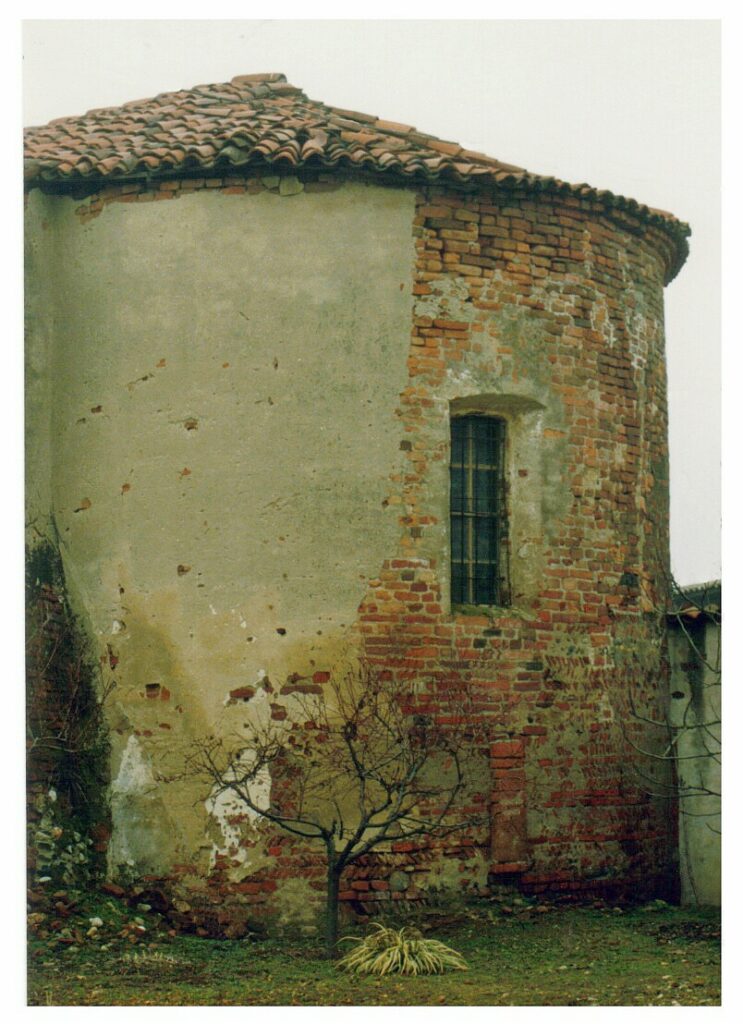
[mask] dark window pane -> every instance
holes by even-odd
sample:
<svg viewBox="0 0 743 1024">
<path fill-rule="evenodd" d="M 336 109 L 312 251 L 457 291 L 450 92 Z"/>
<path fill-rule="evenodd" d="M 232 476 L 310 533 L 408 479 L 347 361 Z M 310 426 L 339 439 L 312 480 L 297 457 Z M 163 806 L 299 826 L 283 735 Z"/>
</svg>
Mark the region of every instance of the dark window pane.
<svg viewBox="0 0 743 1024">
<path fill-rule="evenodd" d="M 457 516 L 452 516 L 452 528 L 451 532 L 452 548 L 452 559 L 455 563 L 463 561 L 465 554 L 463 543 L 463 536 L 464 530 L 462 517 Z"/>
<path fill-rule="evenodd" d="M 463 468 L 452 466 L 451 475 L 451 507 L 452 513 L 465 511 L 464 503 L 465 485 L 465 472 Z"/>
<path fill-rule="evenodd" d="M 452 568 L 452 579 L 451 583 L 452 591 L 452 599 L 454 603 L 466 603 L 467 598 L 465 593 L 463 569 L 462 565 L 453 561 Z"/>
<path fill-rule="evenodd" d="M 494 589 L 492 576 L 487 576 L 479 575 L 475 577 L 474 586 L 474 603 L 479 604 L 489 604 L 494 603 Z"/>
<path fill-rule="evenodd" d="M 483 466 L 490 465 L 493 457 L 493 436 L 491 432 L 486 432 L 475 430 L 474 437 L 475 458 L 478 465 Z"/>
<path fill-rule="evenodd" d="M 495 474 L 493 470 L 480 468 L 473 473 L 474 511 L 479 514 L 492 514 L 495 510 Z"/>
<path fill-rule="evenodd" d="M 476 542 L 475 546 L 476 554 L 476 559 L 478 563 L 489 563 L 493 561 L 495 557 L 494 528 L 492 521 L 488 519 L 485 519 L 476 521 Z"/>
<path fill-rule="evenodd" d="M 464 461 L 465 451 L 465 438 L 462 433 L 457 436 L 452 435 L 452 444 L 451 459 L 452 465 L 462 465 Z"/>
</svg>

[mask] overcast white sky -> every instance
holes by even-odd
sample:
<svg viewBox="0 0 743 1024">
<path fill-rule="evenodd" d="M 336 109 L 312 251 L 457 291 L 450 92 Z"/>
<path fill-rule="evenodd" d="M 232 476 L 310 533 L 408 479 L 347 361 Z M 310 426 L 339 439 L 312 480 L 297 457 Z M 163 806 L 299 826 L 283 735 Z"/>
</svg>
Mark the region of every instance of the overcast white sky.
<svg viewBox="0 0 743 1024">
<path fill-rule="evenodd" d="M 223 82 L 242 72 L 279 71 L 314 99 L 409 124 L 535 172 L 602 187 L 669 211 L 692 224 L 691 254 L 686 266 L 665 292 L 670 411 L 672 565 L 680 584 L 719 578 L 720 469 L 720 120 L 719 21 L 187 21 L 26 21 L 23 35 L 24 125 L 203 83 Z"/>
</svg>

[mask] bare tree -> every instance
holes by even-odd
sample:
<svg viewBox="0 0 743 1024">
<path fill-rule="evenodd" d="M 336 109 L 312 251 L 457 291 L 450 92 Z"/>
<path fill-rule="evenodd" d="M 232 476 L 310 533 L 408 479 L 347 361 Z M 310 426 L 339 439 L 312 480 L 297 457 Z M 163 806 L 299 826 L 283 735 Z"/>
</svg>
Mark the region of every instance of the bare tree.
<svg viewBox="0 0 743 1024">
<path fill-rule="evenodd" d="M 671 649 L 671 657 L 685 680 L 684 689 L 672 689 L 670 710 L 660 721 L 641 713 L 630 688 L 631 713 L 634 720 L 664 731 L 666 738 L 661 748 L 652 750 L 632 744 L 650 763 L 666 762 L 674 768 L 673 783 L 664 794 L 680 799 L 680 814 L 714 816 L 719 813 L 719 772 L 710 769 L 721 764 L 721 668 L 719 634 L 721 623 L 720 587 L 718 583 L 683 588 L 670 578 L 671 607 L 665 616 L 670 636 L 678 639 Z M 712 803 L 705 801 L 703 810 L 697 810 L 695 798 L 712 798 Z"/>
<path fill-rule="evenodd" d="M 283 720 L 256 714 L 238 742 L 228 738 L 211 737 L 196 744 L 187 757 L 189 770 L 212 781 L 212 798 L 229 791 L 251 813 L 294 835 L 322 845 L 326 866 L 325 944 L 328 957 L 336 955 L 340 882 L 345 869 L 378 846 L 392 840 L 446 835 L 481 821 L 483 817 L 463 814 L 460 806 L 467 779 L 466 766 L 472 763 L 473 736 L 468 734 L 466 701 L 461 693 L 448 695 L 457 702 L 458 710 L 447 708 L 444 715 L 419 713 L 406 685 L 366 665 L 312 688 L 319 692 L 295 695 L 291 716 Z M 268 798 L 260 785 L 269 771 L 281 784 L 271 786 Z"/>
<path fill-rule="evenodd" d="M 721 761 L 721 588 L 719 584 L 706 584 L 699 587 L 677 588 L 674 582 L 674 606 L 670 624 L 681 636 L 686 659 L 682 666 L 689 684 L 689 692 L 675 691 L 670 694 L 673 700 L 682 701 L 680 713 L 672 714 L 671 721 L 677 736 L 677 761 L 695 761 L 694 772 L 680 771 L 682 794 L 720 797 L 719 774 L 708 771 L 709 762 L 719 765 Z M 719 777 L 715 782 L 712 778 L 713 773 Z"/>
</svg>

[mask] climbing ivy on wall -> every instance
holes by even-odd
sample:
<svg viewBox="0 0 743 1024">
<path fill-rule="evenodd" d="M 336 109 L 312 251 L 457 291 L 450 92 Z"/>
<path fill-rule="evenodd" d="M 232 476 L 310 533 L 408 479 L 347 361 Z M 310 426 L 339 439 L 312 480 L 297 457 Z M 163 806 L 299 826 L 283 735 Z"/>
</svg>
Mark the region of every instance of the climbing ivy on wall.
<svg viewBox="0 0 743 1024">
<path fill-rule="evenodd" d="M 66 595 L 64 569 L 58 549 L 46 540 L 26 552 L 26 700 L 28 814 L 30 867 L 38 876 L 57 873 L 63 883 L 83 882 L 102 867 L 109 817 L 107 800 L 109 745 L 103 707 L 108 688 L 78 618 L 71 611 Z"/>
</svg>

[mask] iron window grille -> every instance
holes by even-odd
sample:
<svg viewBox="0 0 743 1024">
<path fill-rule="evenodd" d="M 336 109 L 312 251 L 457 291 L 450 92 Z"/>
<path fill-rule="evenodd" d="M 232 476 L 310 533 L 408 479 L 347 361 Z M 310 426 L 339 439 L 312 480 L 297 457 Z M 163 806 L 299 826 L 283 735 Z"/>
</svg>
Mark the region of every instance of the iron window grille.
<svg viewBox="0 0 743 1024">
<path fill-rule="evenodd" d="M 451 604 L 502 605 L 507 603 L 507 588 L 505 575 L 506 533 L 507 525 L 505 499 L 505 421 L 499 418 L 480 415 L 468 415 L 451 419 L 450 503 L 451 553 Z"/>
</svg>

